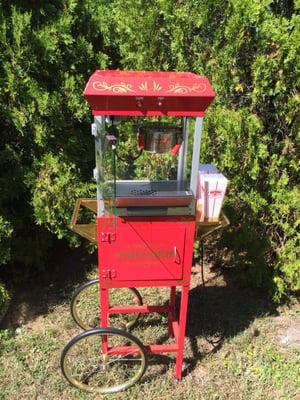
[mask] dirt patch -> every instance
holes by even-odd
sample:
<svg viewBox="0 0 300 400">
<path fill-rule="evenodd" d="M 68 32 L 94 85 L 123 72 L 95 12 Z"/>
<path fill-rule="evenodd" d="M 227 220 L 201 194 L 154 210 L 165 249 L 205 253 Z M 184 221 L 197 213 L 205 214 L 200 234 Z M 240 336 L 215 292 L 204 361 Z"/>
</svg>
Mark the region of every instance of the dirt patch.
<svg viewBox="0 0 300 400">
<path fill-rule="evenodd" d="M 300 351 L 300 315 L 286 315 L 280 316 L 275 318 L 274 320 L 277 327 L 277 337 L 279 345 L 283 347 L 297 347 Z"/>
<path fill-rule="evenodd" d="M 40 315 L 46 315 L 48 308 L 46 302 L 33 290 L 26 290 L 19 289 L 16 293 L 11 303 L 8 311 L 3 321 L 2 325 L 7 328 L 15 329 L 27 323 L 28 321 L 35 320 L 36 317 Z"/>
<path fill-rule="evenodd" d="M 45 328 L 45 317 L 43 316 L 39 316 L 34 319 L 30 320 L 26 325 L 27 329 L 32 331 L 35 332 L 43 332 Z"/>
<path fill-rule="evenodd" d="M 197 263 L 192 267 L 191 288 L 193 288 L 199 286 L 203 286 L 203 284 L 206 286 L 226 286 L 226 282 L 223 275 L 221 274 L 219 270 L 214 269 L 211 263 L 208 263 L 204 262 L 203 269 L 203 277 L 202 274 L 201 269 L 201 265 Z"/>
</svg>

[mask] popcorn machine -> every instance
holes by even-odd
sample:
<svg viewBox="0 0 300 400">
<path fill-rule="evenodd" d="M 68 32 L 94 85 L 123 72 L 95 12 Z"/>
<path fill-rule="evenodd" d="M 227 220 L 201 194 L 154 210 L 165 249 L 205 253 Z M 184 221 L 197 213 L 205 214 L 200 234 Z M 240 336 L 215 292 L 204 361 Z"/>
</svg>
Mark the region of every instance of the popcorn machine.
<svg viewBox="0 0 300 400">
<path fill-rule="evenodd" d="M 91 392 L 110 393 L 127 388 L 139 380 L 146 370 L 148 354 L 163 353 L 176 353 L 175 378 L 181 379 L 188 300 L 196 222 L 197 192 L 202 123 L 205 111 L 215 96 L 208 79 L 191 73 L 172 72 L 120 71 L 95 71 L 90 78 L 83 93 L 91 108 L 94 119 L 91 130 L 95 140 L 96 166 L 93 173 L 97 184 L 97 201 L 83 199 L 78 202 L 72 221 L 72 229 L 97 242 L 99 279 L 94 281 L 100 294 L 99 305 L 99 326 L 90 328 L 79 321 L 74 302 L 73 317 L 85 331 L 73 338 L 63 350 L 61 362 L 63 374 L 72 385 Z M 131 120 L 138 149 L 136 158 L 144 152 L 151 154 L 169 154 L 177 159 L 177 175 L 170 179 L 118 179 L 118 149 L 123 120 Z M 136 324 L 138 314 L 154 312 L 168 314 L 168 334 L 175 339 L 171 344 L 153 344 L 143 343 L 127 330 L 117 328 L 111 324 L 115 314 L 132 316 L 125 328 Z M 169 304 L 153 306 L 143 304 L 137 289 L 141 287 L 169 287 Z M 110 303 L 110 291 L 117 288 L 128 289 L 135 301 L 129 305 L 124 295 L 124 304 L 115 306 Z M 97 213 L 97 223 L 89 226 L 77 224 L 77 212 L 82 205 Z M 186 170 L 187 163 L 188 143 L 193 141 L 193 147 L 190 172 Z M 179 315 L 175 311 L 175 297 L 176 287 L 181 291 Z M 193 138 L 189 138 L 189 126 L 191 117 L 195 117 Z M 173 116 L 176 124 L 171 123 Z"/>
</svg>

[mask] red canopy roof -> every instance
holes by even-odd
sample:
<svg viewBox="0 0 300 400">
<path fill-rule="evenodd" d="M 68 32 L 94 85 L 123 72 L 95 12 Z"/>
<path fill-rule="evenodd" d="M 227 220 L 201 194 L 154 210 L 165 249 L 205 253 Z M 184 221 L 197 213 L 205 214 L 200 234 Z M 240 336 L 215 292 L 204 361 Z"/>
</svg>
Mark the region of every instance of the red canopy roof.
<svg viewBox="0 0 300 400">
<path fill-rule="evenodd" d="M 97 70 L 91 76 L 84 90 L 83 95 L 88 102 L 94 115 L 121 115 L 144 116 L 174 115 L 183 116 L 201 116 L 214 98 L 215 94 L 208 79 L 189 72 L 126 71 L 110 70 Z"/>
</svg>

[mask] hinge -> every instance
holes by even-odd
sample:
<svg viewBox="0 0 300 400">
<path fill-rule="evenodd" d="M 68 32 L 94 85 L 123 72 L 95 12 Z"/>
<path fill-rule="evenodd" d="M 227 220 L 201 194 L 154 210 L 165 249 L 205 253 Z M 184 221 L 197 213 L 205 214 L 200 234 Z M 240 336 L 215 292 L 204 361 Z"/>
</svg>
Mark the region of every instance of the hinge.
<svg viewBox="0 0 300 400">
<path fill-rule="evenodd" d="M 117 275 L 117 273 L 115 269 L 103 269 L 101 272 L 101 277 L 104 279 L 115 279 Z"/>
<path fill-rule="evenodd" d="M 101 242 L 110 242 L 108 243 L 112 242 L 116 240 L 116 236 L 115 232 L 101 232 Z"/>
</svg>

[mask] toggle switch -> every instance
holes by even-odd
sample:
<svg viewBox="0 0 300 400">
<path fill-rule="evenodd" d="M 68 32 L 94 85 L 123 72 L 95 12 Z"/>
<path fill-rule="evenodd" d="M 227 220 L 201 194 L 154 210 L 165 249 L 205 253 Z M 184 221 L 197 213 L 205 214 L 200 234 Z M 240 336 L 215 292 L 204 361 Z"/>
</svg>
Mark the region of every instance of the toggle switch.
<svg viewBox="0 0 300 400">
<path fill-rule="evenodd" d="M 136 97 L 136 104 L 138 108 L 142 108 L 143 104 L 144 97 L 143 99 L 143 97 Z"/>
<path fill-rule="evenodd" d="M 162 107 L 163 105 L 163 103 L 164 97 L 158 97 L 157 101 L 158 99 L 158 101 L 157 103 L 158 107 Z"/>
</svg>

